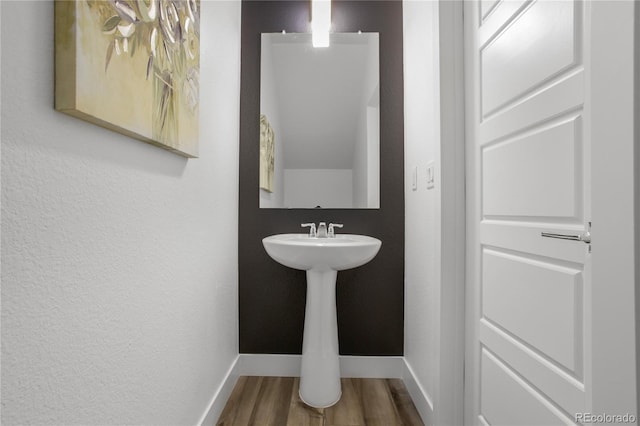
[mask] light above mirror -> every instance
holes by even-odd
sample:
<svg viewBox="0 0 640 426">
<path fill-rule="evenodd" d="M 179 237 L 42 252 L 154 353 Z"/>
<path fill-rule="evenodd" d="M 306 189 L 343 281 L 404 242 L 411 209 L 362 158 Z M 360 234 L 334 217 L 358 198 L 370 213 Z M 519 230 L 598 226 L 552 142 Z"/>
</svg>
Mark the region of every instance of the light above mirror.
<svg viewBox="0 0 640 426">
<path fill-rule="evenodd" d="M 311 24 L 312 28 L 312 45 L 317 48 L 324 47 L 329 47 L 330 43 L 330 38 L 329 34 L 331 29 L 331 0 L 312 0 L 312 20 Z"/>
<path fill-rule="evenodd" d="M 260 93 L 261 133 L 260 208 L 379 208 L 379 106 L 379 33 L 330 33 L 330 48 L 313 49 L 311 34 L 301 33 L 262 33 Z"/>
</svg>

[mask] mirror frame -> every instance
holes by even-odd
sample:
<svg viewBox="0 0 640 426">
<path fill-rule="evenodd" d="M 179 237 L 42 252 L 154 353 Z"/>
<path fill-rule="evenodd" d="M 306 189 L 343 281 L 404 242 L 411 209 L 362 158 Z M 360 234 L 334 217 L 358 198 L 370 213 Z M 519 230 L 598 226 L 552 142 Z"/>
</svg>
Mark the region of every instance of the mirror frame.
<svg viewBox="0 0 640 426">
<path fill-rule="evenodd" d="M 342 233 L 365 234 L 382 240 L 382 247 L 376 258 L 362 267 L 338 273 L 337 302 L 340 353 L 344 355 L 402 355 L 404 344 L 404 136 L 403 31 L 402 2 L 395 0 L 350 1 L 332 0 L 332 23 L 334 32 L 379 32 L 380 65 L 380 209 L 345 209 L 259 208 L 259 159 L 260 61 L 261 33 L 278 32 L 310 32 L 310 0 L 287 0 L 281 1 L 243 0 L 241 31 L 241 65 L 238 234 L 239 298 L 239 352 L 244 353 L 301 353 L 306 287 L 305 272 L 286 268 L 269 258 L 262 245 L 262 238 L 277 233 L 302 233 L 301 222 L 325 222 L 344 223 Z M 379 321 L 382 313 L 385 320 Z"/>
</svg>

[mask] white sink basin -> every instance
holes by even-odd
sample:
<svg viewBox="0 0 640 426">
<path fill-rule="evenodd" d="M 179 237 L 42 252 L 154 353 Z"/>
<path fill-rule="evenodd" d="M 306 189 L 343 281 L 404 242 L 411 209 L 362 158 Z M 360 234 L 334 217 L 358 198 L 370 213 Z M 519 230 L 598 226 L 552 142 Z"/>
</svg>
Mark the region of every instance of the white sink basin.
<svg viewBox="0 0 640 426">
<path fill-rule="evenodd" d="M 306 270 L 307 288 L 299 396 L 308 405 L 320 408 L 328 407 L 339 401 L 341 393 L 336 305 L 336 285 L 337 271 L 357 267 L 369 262 L 378 252 L 381 246 L 381 240 L 367 236 L 347 234 L 339 234 L 331 238 L 322 238 L 310 237 L 306 234 L 280 234 L 263 238 L 263 244 L 268 254 L 279 263 L 294 269 Z"/>
<path fill-rule="evenodd" d="M 358 267 L 368 262 L 375 257 L 381 246 L 381 241 L 369 236 L 346 234 L 339 234 L 332 238 L 312 238 L 305 234 L 279 234 L 263 238 L 263 244 L 268 254 L 276 261 L 291 268 L 302 270 L 331 270 L 338 271 Z"/>
</svg>

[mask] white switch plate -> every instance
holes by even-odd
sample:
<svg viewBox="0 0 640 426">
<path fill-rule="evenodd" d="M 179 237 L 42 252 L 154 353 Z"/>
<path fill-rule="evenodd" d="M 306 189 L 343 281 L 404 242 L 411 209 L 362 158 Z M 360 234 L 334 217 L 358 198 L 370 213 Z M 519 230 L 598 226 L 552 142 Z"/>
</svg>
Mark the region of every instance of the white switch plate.
<svg viewBox="0 0 640 426">
<path fill-rule="evenodd" d="M 418 184 L 418 167 L 416 166 L 414 166 L 412 172 L 412 190 L 415 191 L 417 190 Z"/>
<path fill-rule="evenodd" d="M 433 189 L 435 185 L 435 167 L 434 162 L 431 162 L 427 164 L 426 174 L 427 176 L 427 189 Z"/>
</svg>

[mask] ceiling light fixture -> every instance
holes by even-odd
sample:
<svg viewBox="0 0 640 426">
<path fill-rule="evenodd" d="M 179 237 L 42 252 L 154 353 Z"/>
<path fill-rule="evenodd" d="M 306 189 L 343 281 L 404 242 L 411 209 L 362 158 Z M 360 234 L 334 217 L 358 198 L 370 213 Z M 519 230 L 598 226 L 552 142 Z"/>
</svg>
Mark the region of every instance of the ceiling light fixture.
<svg viewBox="0 0 640 426">
<path fill-rule="evenodd" d="M 314 47 L 329 47 L 330 43 L 329 35 L 331 27 L 331 0 L 311 0 L 312 10 L 312 19 L 311 23 L 312 29 L 312 43 Z"/>
</svg>

